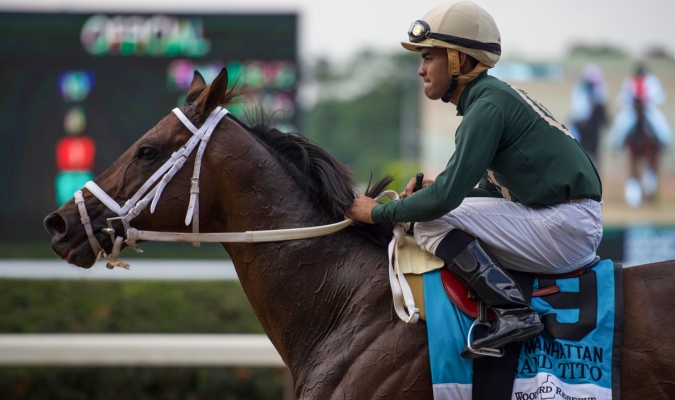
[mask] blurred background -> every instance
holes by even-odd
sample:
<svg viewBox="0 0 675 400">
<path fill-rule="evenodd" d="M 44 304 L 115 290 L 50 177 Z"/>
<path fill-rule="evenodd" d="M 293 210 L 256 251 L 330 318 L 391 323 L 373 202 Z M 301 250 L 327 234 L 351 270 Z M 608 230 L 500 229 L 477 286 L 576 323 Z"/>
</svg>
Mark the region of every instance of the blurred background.
<svg viewBox="0 0 675 400">
<path fill-rule="evenodd" d="M 263 332 L 240 287 L 226 253 L 218 246 L 146 244 L 144 254 L 122 254 L 131 259 L 132 271 L 107 271 L 101 263 L 87 272 L 65 264 L 52 253 L 41 219 L 68 199 L 85 182 L 105 170 L 118 156 L 173 108 L 182 104 L 195 68 L 210 82 L 224 66 L 233 81 L 254 90 L 231 112 L 245 121 L 261 107 L 270 122 L 285 132 L 299 132 L 321 145 L 352 169 L 360 187 L 388 173 L 398 177 L 392 188 L 399 190 L 419 170 L 431 178 L 443 170 L 454 149 L 454 132 L 460 121 L 453 106 L 427 100 L 421 90 L 418 54 L 405 51 L 400 45 L 411 23 L 442 2 L 428 1 L 343 0 L 337 3 L 306 0 L 190 1 L 102 0 L 0 0 L 0 187 L 5 195 L 0 200 L 0 334 L 108 333 L 259 334 Z M 670 134 L 675 118 L 675 37 L 668 30 L 675 3 L 655 0 L 580 1 L 475 0 L 495 18 L 502 36 L 503 57 L 490 73 L 528 92 L 575 134 L 594 161 L 604 183 L 604 236 L 598 252 L 601 256 L 632 265 L 675 259 L 675 160 Z M 208 366 L 187 362 L 184 367 L 23 365 L 0 365 L 0 399 L 212 399 L 283 399 L 288 375 L 277 365 Z"/>
</svg>

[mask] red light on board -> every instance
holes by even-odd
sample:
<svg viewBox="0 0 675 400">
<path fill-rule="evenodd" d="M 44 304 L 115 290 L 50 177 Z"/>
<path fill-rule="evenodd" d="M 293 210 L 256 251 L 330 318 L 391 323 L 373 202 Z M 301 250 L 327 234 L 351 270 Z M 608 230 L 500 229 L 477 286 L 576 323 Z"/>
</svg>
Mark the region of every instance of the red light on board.
<svg viewBox="0 0 675 400">
<path fill-rule="evenodd" d="M 56 148 L 57 162 L 58 169 L 61 171 L 83 171 L 92 169 L 95 152 L 95 146 L 93 142 L 89 137 L 83 136 L 67 137 L 60 140 Z"/>
</svg>

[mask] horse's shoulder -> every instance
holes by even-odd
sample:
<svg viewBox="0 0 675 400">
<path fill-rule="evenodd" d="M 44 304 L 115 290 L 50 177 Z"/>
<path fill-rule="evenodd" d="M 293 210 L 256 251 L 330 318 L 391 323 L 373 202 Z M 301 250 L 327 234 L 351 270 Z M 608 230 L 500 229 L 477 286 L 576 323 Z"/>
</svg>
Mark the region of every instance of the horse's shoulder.
<svg viewBox="0 0 675 400">
<path fill-rule="evenodd" d="M 653 263 L 624 268 L 623 275 L 624 273 L 624 281 L 628 283 L 633 282 L 656 282 L 663 281 L 662 284 L 669 285 L 674 285 L 670 279 L 675 277 L 675 259 L 663 262 Z"/>
<path fill-rule="evenodd" d="M 673 363 L 675 356 L 675 345 L 672 327 L 675 323 L 675 260 L 624 268 L 624 302 L 621 386 L 622 398 L 664 398 L 665 393 L 672 393 L 672 378 L 675 374 Z"/>
</svg>

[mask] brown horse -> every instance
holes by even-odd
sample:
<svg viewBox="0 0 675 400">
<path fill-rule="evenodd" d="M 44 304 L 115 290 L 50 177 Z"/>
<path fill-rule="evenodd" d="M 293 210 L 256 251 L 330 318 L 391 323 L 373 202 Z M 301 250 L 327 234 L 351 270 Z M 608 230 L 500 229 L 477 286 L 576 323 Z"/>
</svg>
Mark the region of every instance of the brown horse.
<svg viewBox="0 0 675 400">
<path fill-rule="evenodd" d="M 391 226 L 356 226 L 319 238 L 256 244 L 223 244 L 234 263 L 242 285 L 264 329 L 292 373 L 297 399 L 432 399 L 432 389 L 425 322 L 409 325 L 401 322 L 393 310 L 387 270 L 386 243 L 391 236 L 383 235 Z M 314 226 L 339 221 L 355 196 L 347 169 L 324 151 L 301 137 L 259 125 L 250 129 L 229 116 L 220 121 L 203 158 L 201 178 L 200 225 L 203 232 L 245 231 Z M 674 261 L 626 269 L 622 387 L 623 399 L 664 399 L 675 394 L 675 318 Z M 134 144 L 108 169 L 95 182 L 117 201 L 124 201 L 192 135 L 173 113 L 168 115 Z M 45 218 L 45 226 L 51 234 L 53 251 L 70 263 L 89 269 L 96 261 L 73 200 Z M 189 198 L 190 172 L 182 169 L 167 188 L 153 215 L 147 209 L 131 222 L 137 229 L 188 232 L 183 219 Z M 227 90 L 227 75 L 224 70 L 209 87 L 197 73 L 182 111 L 198 127 L 218 104 L 228 104 L 236 93 Z M 108 253 L 113 246 L 110 237 L 99 231 L 114 214 L 85 189 L 86 204 L 96 237 Z M 377 184 L 370 192 L 379 192 L 387 181 Z M 121 226 L 116 226 L 118 236 L 122 234 Z"/>
</svg>

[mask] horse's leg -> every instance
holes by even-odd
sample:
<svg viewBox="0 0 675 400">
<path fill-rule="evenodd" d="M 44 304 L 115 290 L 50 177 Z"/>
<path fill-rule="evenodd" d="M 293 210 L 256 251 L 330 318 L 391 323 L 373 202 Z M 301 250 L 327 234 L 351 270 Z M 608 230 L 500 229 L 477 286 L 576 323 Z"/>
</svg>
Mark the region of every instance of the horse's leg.
<svg viewBox="0 0 675 400">
<path fill-rule="evenodd" d="M 675 395 L 675 312 L 675 292 L 672 288 L 675 277 L 675 261 L 665 262 L 624 269 L 624 322 L 621 373 L 621 399 L 672 399 Z"/>
<path fill-rule="evenodd" d="M 624 197 L 627 204 L 632 207 L 638 207 L 642 201 L 642 190 L 639 178 L 639 165 L 641 149 L 640 131 L 634 133 L 628 138 L 627 143 L 629 151 L 629 158 L 630 176 L 629 176 L 624 189 Z"/>
<path fill-rule="evenodd" d="M 640 136 L 642 136 L 639 131 L 634 137 L 629 139 L 628 143 L 629 155 L 629 165 L 630 177 L 638 179 L 640 175 L 639 172 L 639 162 L 641 157 L 642 149 L 642 143 Z"/>
<path fill-rule="evenodd" d="M 645 194 L 648 199 L 654 199 L 658 188 L 659 153 L 657 140 L 652 136 L 645 136 L 644 145 L 644 155 L 647 161 L 648 167 L 643 174 L 642 182 Z"/>
</svg>

